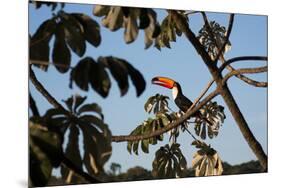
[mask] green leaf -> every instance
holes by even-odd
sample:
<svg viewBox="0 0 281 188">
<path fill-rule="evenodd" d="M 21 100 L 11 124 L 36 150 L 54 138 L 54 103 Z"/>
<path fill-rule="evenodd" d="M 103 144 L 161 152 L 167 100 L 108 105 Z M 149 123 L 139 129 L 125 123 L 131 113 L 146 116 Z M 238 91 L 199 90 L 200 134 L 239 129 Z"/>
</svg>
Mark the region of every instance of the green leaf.
<svg viewBox="0 0 281 188">
<path fill-rule="evenodd" d="M 82 105 L 87 98 L 86 96 L 84 97 L 83 97 L 79 95 L 75 95 L 74 98 L 75 102 L 74 100 L 74 112 L 76 112 L 78 107 Z"/>
<path fill-rule="evenodd" d="M 122 59 L 117 59 L 125 65 L 132 82 L 136 89 L 136 94 L 138 98 L 144 91 L 146 86 L 145 78 L 144 80 L 144 78 L 140 71 L 139 71 L 132 66 L 131 64 L 126 61 Z"/>
<path fill-rule="evenodd" d="M 73 112 L 74 98 L 74 96 L 70 96 L 67 100 L 63 100 L 63 101 L 66 105 L 69 111 Z"/>
<path fill-rule="evenodd" d="M 86 57 L 78 62 L 76 66 L 72 69 L 70 77 L 70 85 L 72 88 L 72 82 L 74 81 L 77 86 L 81 89 L 85 91 L 88 91 L 88 86 L 90 78 L 89 79 L 90 74 L 91 66 L 94 62 L 95 63 L 93 59 L 89 57 Z"/>
<path fill-rule="evenodd" d="M 84 152 L 84 156 L 83 160 L 86 168 L 89 172 L 91 174 L 96 175 L 104 172 L 103 167 L 106 161 L 110 158 L 112 150 L 110 137 L 106 137 L 93 126 L 89 125 L 89 124 L 85 122 L 80 124 L 80 128 L 81 128 L 83 134 Z M 108 133 L 110 133 L 109 131 L 108 129 Z"/>
<path fill-rule="evenodd" d="M 130 11 L 128 17 L 124 17 L 124 29 L 125 27 L 124 36 L 125 42 L 128 44 L 134 42 L 137 37 L 138 33 L 137 18 L 139 14 L 139 9 L 134 8 L 130 8 Z"/>
<path fill-rule="evenodd" d="M 90 103 L 92 104 L 86 104 L 79 108 L 78 113 L 79 114 L 87 112 L 94 112 L 100 115 L 101 118 L 103 119 L 104 116 L 103 116 L 101 107 L 99 105 L 95 103 Z"/>
<path fill-rule="evenodd" d="M 57 26 L 57 28 L 55 34 L 55 38 L 52 56 L 53 62 L 56 68 L 60 73 L 64 73 L 68 71 L 70 67 L 71 60 L 71 56 L 70 51 L 67 46 L 66 43 L 65 38 L 64 29 L 61 23 L 60 22 Z"/>
<path fill-rule="evenodd" d="M 84 36 L 87 41 L 94 46 L 97 47 L 100 45 L 101 41 L 100 28 L 98 23 L 90 17 L 88 15 L 76 13 L 71 14 L 80 22 L 84 29 Z"/>
<path fill-rule="evenodd" d="M 133 142 L 133 152 L 137 155 L 138 155 L 138 151 L 139 141 L 135 141 L 137 142 Z"/>
<path fill-rule="evenodd" d="M 51 176 L 52 169 L 52 165 L 50 161 L 43 151 L 41 151 L 39 147 L 33 144 L 31 140 L 30 142 L 29 155 L 29 164 L 30 174 L 29 174 L 31 182 L 30 181 L 31 185 L 28 186 L 34 186 L 39 187 L 46 186 Z"/>
<path fill-rule="evenodd" d="M 29 130 L 30 134 L 30 138 L 34 144 L 35 145 L 40 148 L 40 149 L 48 158 L 52 165 L 52 166 L 57 167 L 58 167 L 61 161 L 62 157 L 62 140 L 61 135 L 57 134 L 57 133 L 46 130 L 47 129 L 42 127 L 42 126 L 34 124 L 31 124 Z"/>
<path fill-rule="evenodd" d="M 102 24 L 106 27 L 112 31 L 115 31 L 121 28 L 123 23 L 123 15 L 122 8 L 118 6 L 112 6 L 108 12 L 108 14 L 102 20 Z"/>
<path fill-rule="evenodd" d="M 145 34 L 145 49 L 148 49 L 153 43 L 153 39 L 157 37 L 160 33 L 160 28 L 159 24 L 158 24 L 156 19 L 157 15 L 155 11 L 152 9 L 146 9 L 147 11 L 147 16 L 149 19 L 149 26 L 144 30 Z M 141 18 L 140 16 L 140 20 L 142 20 Z"/>
<path fill-rule="evenodd" d="M 142 139 L 141 145 L 142 151 L 145 153 L 149 153 L 149 139 L 144 139 L 143 141 Z"/>
<path fill-rule="evenodd" d="M 93 63 L 90 70 L 90 83 L 93 89 L 104 98 L 108 96 L 110 88 L 111 88 L 111 82 L 109 78 L 109 76 L 105 69 L 104 65 L 103 65 L 99 63 Z"/>
<path fill-rule="evenodd" d="M 168 108 L 168 103 L 167 99 L 169 99 L 169 97 L 163 95 L 157 94 L 153 96 L 148 99 L 144 106 L 144 107 L 146 111 L 146 112 L 150 113 L 152 110 L 153 108 L 154 114 L 162 113 L 166 113 Z"/>
<path fill-rule="evenodd" d="M 66 12 L 61 11 L 60 10 L 59 15 L 62 20 L 62 23 L 65 29 L 65 38 L 67 42 L 67 43 L 72 50 L 74 52 L 80 57 L 82 57 L 84 55 L 86 48 L 85 40 L 83 36 L 83 31 L 84 33 L 83 27 L 79 22 L 73 15 L 65 13 Z"/>
<path fill-rule="evenodd" d="M 102 16 L 107 15 L 110 10 L 110 6 L 99 5 L 95 5 L 95 8 L 93 10 L 93 15 L 101 17 Z"/>
<path fill-rule="evenodd" d="M 175 144 L 171 145 L 171 148 L 167 143 L 164 147 L 160 147 L 160 149 L 155 153 L 155 157 L 152 166 L 153 168 L 152 173 L 154 177 L 165 178 L 169 178 L 178 176 L 183 177 L 185 176 L 184 172 L 186 171 L 187 167 L 185 158 L 182 154 L 179 147 L 180 146 L 179 144 Z"/>
<path fill-rule="evenodd" d="M 116 58 L 109 56 L 111 57 L 99 57 L 98 62 L 99 63 L 101 63 L 109 69 L 112 75 L 117 82 L 121 93 L 121 96 L 123 96 L 127 93 L 129 85 L 128 80 L 128 71 L 125 65 Z"/>
<path fill-rule="evenodd" d="M 66 148 L 65 154 L 67 158 L 73 162 L 78 168 L 82 169 L 82 159 L 80 154 L 79 145 L 79 129 L 76 127 L 78 126 L 72 125 L 74 126 L 70 126 L 70 130 L 69 134 L 68 141 Z M 72 180 L 69 182 L 75 182 L 75 179 L 77 179 L 74 174 L 68 174 L 70 173 L 69 169 L 62 166 L 61 169 L 61 173 L 64 180 L 68 179 Z"/>
<path fill-rule="evenodd" d="M 56 24 L 54 20 L 52 19 L 48 19 L 42 23 L 31 38 L 30 43 L 30 60 L 33 61 L 38 61 L 49 62 L 49 56 L 50 50 L 49 43 L 56 29 Z M 45 65 L 39 64 L 33 64 L 36 66 L 40 68 L 45 71 L 47 70 L 48 66 L 49 65 L 43 64 Z"/>
</svg>

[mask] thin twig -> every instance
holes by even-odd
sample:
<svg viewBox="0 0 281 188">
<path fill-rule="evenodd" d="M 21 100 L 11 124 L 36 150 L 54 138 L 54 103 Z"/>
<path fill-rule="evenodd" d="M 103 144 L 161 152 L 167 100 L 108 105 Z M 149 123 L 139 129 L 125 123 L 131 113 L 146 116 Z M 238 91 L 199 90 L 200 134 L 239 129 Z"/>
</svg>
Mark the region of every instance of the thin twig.
<svg viewBox="0 0 281 188">
<path fill-rule="evenodd" d="M 229 38 L 232 30 L 234 19 L 234 14 L 230 14 L 228 28 L 226 34 L 225 40 L 222 46 L 219 50 L 216 59 L 215 57 L 215 62 L 217 62 L 220 57 L 223 57 L 223 55 L 222 55 L 224 51 L 225 47 L 229 41 Z"/>
<path fill-rule="evenodd" d="M 51 65 L 57 67 L 66 68 L 73 69 L 75 68 L 69 65 L 66 65 L 62 63 L 56 62 L 41 61 L 39 60 L 30 60 L 30 64 L 39 65 L 47 65 L 45 66 Z"/>
<path fill-rule="evenodd" d="M 195 141 L 199 141 L 198 140 L 185 126 L 184 129 L 184 130 L 188 132 L 190 134 L 188 135 L 192 135 L 191 136 Z"/>
<path fill-rule="evenodd" d="M 207 92 L 214 82 L 214 79 L 210 81 L 205 88 L 201 93 L 200 95 L 193 103 L 189 108 L 187 111 L 190 111 L 193 107 L 197 105 L 197 104 L 201 99 Z"/>
<path fill-rule="evenodd" d="M 223 79 L 222 81 L 223 85 L 225 84 L 227 80 L 233 76 L 243 74 L 249 74 L 260 73 L 267 72 L 268 68 L 267 66 L 262 66 L 264 67 L 252 68 L 245 68 L 237 69 L 233 71 L 228 73 Z"/>
<path fill-rule="evenodd" d="M 29 91 L 29 106 L 32 112 L 33 116 L 40 116 L 40 114 L 35 101 Z"/>
<path fill-rule="evenodd" d="M 229 65 L 235 62 L 242 61 L 266 61 L 269 59 L 265 56 L 238 56 L 240 57 L 235 57 L 228 60 L 219 67 L 219 71 L 221 72 Z"/>
</svg>

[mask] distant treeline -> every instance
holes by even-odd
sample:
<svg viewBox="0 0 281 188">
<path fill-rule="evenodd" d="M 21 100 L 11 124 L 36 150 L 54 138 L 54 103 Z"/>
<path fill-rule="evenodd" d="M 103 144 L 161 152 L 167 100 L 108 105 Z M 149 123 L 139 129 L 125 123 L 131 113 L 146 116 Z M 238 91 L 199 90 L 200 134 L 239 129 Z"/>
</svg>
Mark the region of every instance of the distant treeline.
<svg viewBox="0 0 281 188">
<path fill-rule="evenodd" d="M 127 172 L 120 173 L 116 174 L 116 172 L 110 171 L 107 173 L 107 177 L 104 180 L 104 182 L 120 182 L 129 181 L 148 180 L 159 179 L 152 176 L 151 171 L 139 166 L 137 166 L 127 170 Z M 237 165 L 231 165 L 226 162 L 223 162 L 223 164 L 224 170 L 223 175 L 246 174 L 253 173 L 261 173 L 262 169 L 258 161 L 251 161 Z M 53 176 L 49 182 L 49 185 L 65 185 L 65 181 L 64 183 L 61 178 L 58 178 Z M 186 176 L 184 177 L 194 177 L 194 170 L 190 169 L 186 171 Z M 80 181 L 76 183 L 86 183 Z"/>
</svg>

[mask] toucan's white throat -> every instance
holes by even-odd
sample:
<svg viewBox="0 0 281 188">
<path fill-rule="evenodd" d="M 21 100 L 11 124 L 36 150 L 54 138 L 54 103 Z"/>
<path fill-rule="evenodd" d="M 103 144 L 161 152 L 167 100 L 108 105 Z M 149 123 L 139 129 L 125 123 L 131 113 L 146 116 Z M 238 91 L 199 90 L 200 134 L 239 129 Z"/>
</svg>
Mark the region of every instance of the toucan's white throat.
<svg viewBox="0 0 281 188">
<path fill-rule="evenodd" d="M 172 89 L 172 93 L 173 99 L 177 99 L 176 98 L 178 94 L 178 88 L 177 87 L 173 87 Z"/>
</svg>

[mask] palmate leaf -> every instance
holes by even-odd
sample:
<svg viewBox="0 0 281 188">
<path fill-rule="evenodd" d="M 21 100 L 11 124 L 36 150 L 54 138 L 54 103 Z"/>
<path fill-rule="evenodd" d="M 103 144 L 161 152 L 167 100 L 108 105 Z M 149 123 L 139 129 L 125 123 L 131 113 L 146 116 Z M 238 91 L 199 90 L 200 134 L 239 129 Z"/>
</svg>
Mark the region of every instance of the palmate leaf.
<svg viewBox="0 0 281 188">
<path fill-rule="evenodd" d="M 221 49 L 226 39 L 226 31 L 225 27 L 214 21 L 211 21 L 209 24 L 212 35 L 210 35 L 210 32 L 206 24 L 205 26 L 205 23 L 202 29 L 200 29 L 198 37 L 197 37 L 202 45 L 204 46 L 212 59 L 214 60 L 218 54 L 218 49 Z M 227 43 L 225 47 L 225 49 L 223 49 L 223 53 L 225 53 L 230 50 L 231 46 L 231 45 L 230 41 L 227 41 Z M 213 35 L 214 39 L 212 37 Z"/>
<path fill-rule="evenodd" d="M 65 39 L 64 28 L 62 24 L 60 22 L 57 26 L 55 34 L 55 39 L 53 51 L 52 56 L 53 62 L 56 68 L 60 73 L 64 73 L 68 71 L 70 67 L 71 60 L 71 56 L 69 48 L 67 46 Z"/>
<path fill-rule="evenodd" d="M 97 92 L 103 97 L 107 97 L 111 84 L 106 68 L 109 70 L 115 80 L 116 80 L 122 96 L 126 94 L 129 86 L 128 77 L 130 77 L 136 89 L 137 96 L 140 96 L 143 92 L 145 88 L 145 81 L 141 73 L 126 61 L 122 59 L 117 58 L 110 56 L 106 57 L 99 57 L 97 62 L 93 59 L 89 57 L 82 59 L 71 72 L 70 81 L 70 87 L 72 87 L 73 80 L 77 85 L 77 86 L 83 90 L 88 91 L 89 83 L 93 89 Z"/>
<path fill-rule="evenodd" d="M 30 60 L 33 61 L 40 61 L 49 62 L 49 58 L 50 50 L 49 43 L 52 37 L 55 32 L 56 28 L 56 23 L 54 19 L 49 19 L 45 21 L 38 27 L 38 28 L 30 40 Z M 45 71 L 47 70 L 48 66 L 49 65 L 40 65 L 36 64 L 34 65 Z"/>
<path fill-rule="evenodd" d="M 145 111 L 149 113 L 153 112 L 152 111 L 153 109 L 154 114 L 160 113 L 164 113 L 168 112 L 169 107 L 168 106 L 168 100 L 169 98 L 170 97 L 159 94 L 157 94 L 155 95 L 150 97 L 147 101 L 144 106 Z"/>
<path fill-rule="evenodd" d="M 82 57 L 84 54 L 86 49 L 86 45 L 84 35 L 83 37 L 84 30 L 83 26 L 73 15 L 63 12 L 65 11 L 61 11 L 57 14 L 59 15 L 61 19 L 61 23 L 63 24 L 65 33 L 65 38 L 67 43 L 72 50 L 74 52 L 80 57 Z"/>
<path fill-rule="evenodd" d="M 58 4 L 59 3 L 51 2 L 45 2 L 33 1 L 29 1 L 33 4 L 34 4 L 36 9 L 38 9 L 42 7 L 42 5 L 46 5 L 47 7 L 51 7 L 52 12 L 53 11 L 57 8 Z M 63 8 L 65 4 L 64 3 L 60 3 L 61 7 L 62 8 Z"/>
<path fill-rule="evenodd" d="M 154 177 L 161 178 L 183 177 L 184 177 L 185 174 L 187 169 L 187 162 L 180 149 L 180 145 L 176 143 L 175 143 L 170 146 L 167 144 L 159 149 L 155 154 L 155 158 L 152 164 L 153 169 L 152 170 L 152 174 Z"/>
<path fill-rule="evenodd" d="M 66 139 L 66 145 L 65 156 L 69 158 L 77 167 L 82 169 L 85 166 L 88 172 L 94 175 L 100 175 L 104 172 L 103 167 L 106 161 L 110 158 L 112 149 L 111 144 L 111 133 L 106 124 L 104 123 L 102 111 L 99 105 L 95 103 L 84 104 L 86 97 L 82 97 L 78 95 L 74 95 L 65 100 L 64 101 L 70 113 L 65 112 L 65 110 L 55 108 L 49 109 L 46 113 L 41 119 L 41 121 L 48 125 L 46 128 L 53 127 L 64 127 L 62 134 L 66 132 L 65 130 L 69 130 L 68 139 Z M 67 180 L 66 183 L 76 183 L 81 181 L 81 178 L 77 177 L 70 171 L 65 168 L 61 169 L 63 177 Z M 84 150 L 84 154 L 82 157 L 79 145 L 79 135 L 82 131 L 81 137 L 83 142 Z M 40 122 L 38 117 L 32 119 L 34 119 Z M 55 151 L 52 155 L 56 155 Z M 52 164 L 54 160 L 50 160 Z M 50 141 L 50 138 L 46 139 Z"/>
<path fill-rule="evenodd" d="M 84 34 L 83 32 L 83 34 L 85 39 L 91 44 L 96 47 L 97 47 L 100 45 L 101 41 L 100 28 L 98 23 L 93 19 L 89 16 L 85 14 L 75 13 L 70 14 L 72 15 L 80 22 L 83 27 Z"/>
<path fill-rule="evenodd" d="M 130 134 L 131 135 L 146 135 L 156 131 L 162 128 L 163 128 L 170 123 L 167 116 L 170 116 L 167 114 L 158 114 L 154 119 L 150 118 L 149 118 L 140 125 L 135 128 Z M 137 141 L 129 142 L 127 144 L 127 149 L 130 154 L 132 154 L 132 150 L 137 156 L 138 154 L 138 149 L 140 144 L 141 146 L 141 148 L 144 153 L 149 153 L 149 144 L 155 145 L 159 141 L 163 141 L 163 134 L 150 138 Z"/>
<path fill-rule="evenodd" d="M 192 145 L 196 145 L 195 146 L 200 149 L 194 154 L 192 162 L 192 168 L 196 169 L 195 170 L 195 176 L 204 176 L 221 175 L 223 171 L 222 161 L 215 150 L 205 143 L 197 140 L 192 143 Z"/>
<path fill-rule="evenodd" d="M 108 159 L 110 158 L 112 150 L 111 143 L 111 134 L 109 130 L 105 124 L 104 123 L 99 125 L 99 127 L 103 127 L 103 130 L 107 130 L 102 132 L 101 132 L 94 126 L 98 126 L 97 122 L 88 122 L 82 117 L 81 121 L 85 121 L 82 123 L 80 123 L 80 129 L 82 130 L 83 134 L 84 152 L 84 156 L 83 161 L 89 173 L 94 175 L 98 175 L 104 172 L 103 170 L 103 166 Z"/>
<path fill-rule="evenodd" d="M 92 13 L 96 16 L 103 17 L 102 22 L 103 26 L 104 26 L 112 31 L 115 31 L 123 27 L 124 29 L 124 39 L 127 44 L 131 43 L 135 41 L 138 35 L 140 29 L 145 30 L 145 48 L 148 48 L 152 43 L 153 38 L 157 37 L 160 32 L 159 24 L 156 20 L 156 13 L 152 9 L 127 7 L 111 6 L 96 5 Z"/>
<path fill-rule="evenodd" d="M 69 127 L 69 132 L 68 143 L 66 147 L 65 156 L 75 164 L 78 168 L 82 169 L 82 159 L 80 154 L 78 141 L 79 137 L 79 130 L 77 126 L 75 125 Z M 72 171 L 67 168 L 66 168 L 63 166 L 61 166 L 61 170 L 62 178 L 67 181 L 66 182 L 67 184 L 72 183 L 78 182 L 79 181 L 79 177 L 75 176 L 75 175 Z"/>
<path fill-rule="evenodd" d="M 224 121 L 225 117 L 226 119 L 224 112 L 224 107 L 220 105 L 217 104 L 217 102 L 214 102 L 210 101 L 200 109 L 200 112 L 203 118 L 198 118 L 196 119 L 196 123 L 194 127 L 195 131 L 195 133 L 203 139 L 206 139 L 207 134 L 208 136 L 211 139 L 218 135 L 219 129 L 222 125 Z M 209 120 L 208 121 L 207 123 L 205 119 Z M 208 123 L 210 122 L 211 124 Z"/>
<path fill-rule="evenodd" d="M 30 135 L 29 140 L 30 145 L 29 146 L 30 156 L 29 161 L 30 159 L 30 177 L 32 186 L 45 186 L 50 178 L 53 167 L 58 167 L 61 161 L 62 157 L 62 143 L 61 136 L 54 132 L 49 131 L 47 127 L 41 125 L 30 121 L 29 126 L 29 131 Z"/>
</svg>

